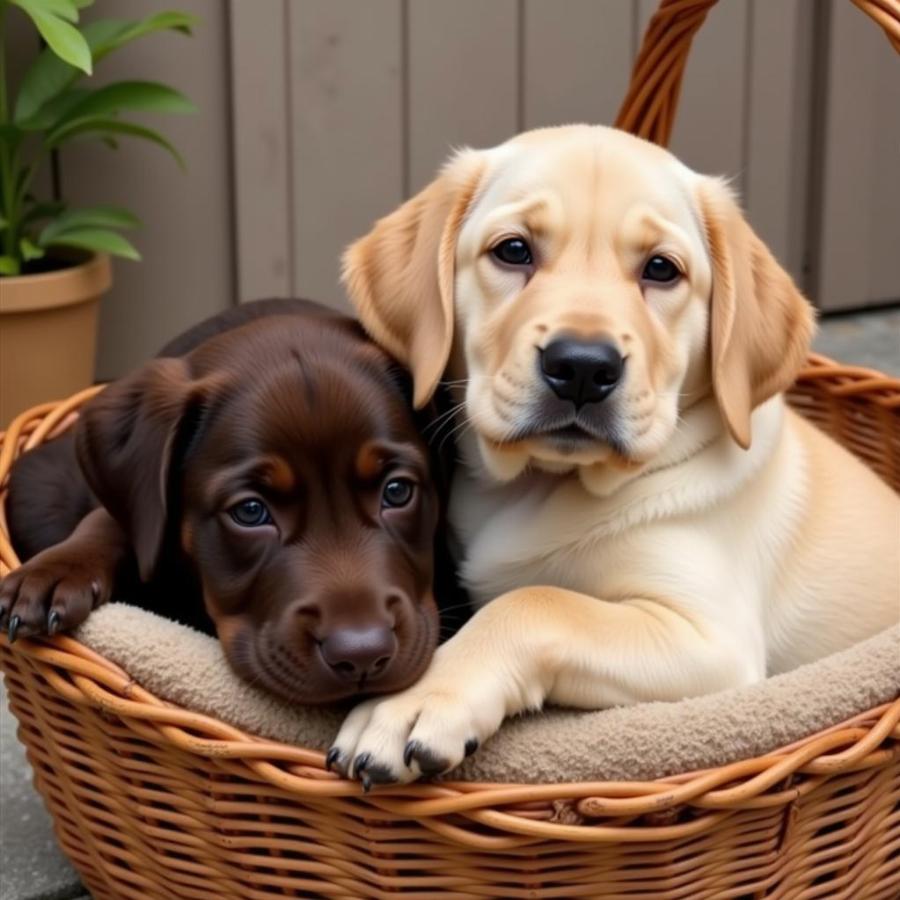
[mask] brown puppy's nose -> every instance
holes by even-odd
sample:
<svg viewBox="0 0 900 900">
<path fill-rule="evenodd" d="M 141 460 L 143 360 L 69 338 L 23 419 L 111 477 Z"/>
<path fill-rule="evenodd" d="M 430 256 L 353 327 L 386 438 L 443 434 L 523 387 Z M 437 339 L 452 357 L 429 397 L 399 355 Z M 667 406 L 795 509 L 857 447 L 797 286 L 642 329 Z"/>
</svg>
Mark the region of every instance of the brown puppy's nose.
<svg viewBox="0 0 900 900">
<path fill-rule="evenodd" d="M 320 647 L 323 658 L 340 678 L 347 681 L 357 682 L 365 678 L 374 678 L 383 673 L 396 653 L 397 643 L 395 633 L 389 626 L 371 626 L 359 629 L 343 628 L 334 631 L 321 641 Z"/>
<path fill-rule="evenodd" d="M 624 368 L 624 360 L 616 347 L 610 342 L 583 341 L 569 337 L 561 337 L 548 344 L 540 353 L 541 372 L 544 380 L 559 398 L 572 401 L 578 409 L 586 403 L 601 401 L 606 398 L 620 381 Z"/>
</svg>

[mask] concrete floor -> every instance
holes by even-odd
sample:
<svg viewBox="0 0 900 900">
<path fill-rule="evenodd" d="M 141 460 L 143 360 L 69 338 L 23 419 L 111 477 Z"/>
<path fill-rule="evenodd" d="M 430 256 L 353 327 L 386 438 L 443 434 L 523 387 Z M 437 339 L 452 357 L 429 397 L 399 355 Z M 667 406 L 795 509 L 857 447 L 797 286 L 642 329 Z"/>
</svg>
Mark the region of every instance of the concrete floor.
<svg viewBox="0 0 900 900">
<path fill-rule="evenodd" d="M 814 350 L 844 362 L 870 367 L 889 374 L 900 376 L 900 306 L 895 308 L 852 314 L 835 315 L 820 321 L 818 333 L 814 343 Z"/>
<path fill-rule="evenodd" d="M 49 817 L 31 785 L 31 773 L 22 748 L 15 738 L 15 721 L 6 706 L 4 689 L 0 688 L 0 900 L 86 900 L 87 896 L 76 874 L 60 851 L 52 834 Z M 841 360 L 869 367 L 900 376 L 900 308 L 832 317 L 821 322 L 815 345 L 817 351 Z"/>
<path fill-rule="evenodd" d="M 31 770 L 25 758 L 24 749 L 15 737 L 16 721 L 7 708 L 5 688 L 0 688 L 0 900 L 72 900 L 87 897 L 77 875 L 60 850 L 53 835 L 49 816 L 31 783 Z"/>
</svg>

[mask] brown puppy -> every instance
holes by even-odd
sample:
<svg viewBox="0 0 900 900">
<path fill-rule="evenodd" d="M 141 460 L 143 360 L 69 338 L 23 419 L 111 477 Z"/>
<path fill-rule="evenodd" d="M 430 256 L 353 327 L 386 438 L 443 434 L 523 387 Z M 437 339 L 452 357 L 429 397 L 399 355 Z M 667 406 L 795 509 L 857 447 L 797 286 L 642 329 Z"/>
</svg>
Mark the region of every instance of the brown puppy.
<svg viewBox="0 0 900 900">
<path fill-rule="evenodd" d="M 23 457 L 12 472 L 8 508 L 13 544 L 27 561 L 0 585 L 0 627 L 8 627 L 10 638 L 71 628 L 114 594 L 218 635 L 231 665 L 244 677 L 292 700 L 322 703 L 358 693 L 392 692 L 411 684 L 425 668 L 437 643 L 438 615 L 432 591 L 434 539 L 439 503 L 429 472 L 429 460 L 404 393 L 404 374 L 365 336 L 355 322 L 304 301 L 265 301 L 237 308 L 192 330 L 165 348 L 164 355 L 106 389 L 84 409 L 72 439 L 64 438 Z"/>
</svg>

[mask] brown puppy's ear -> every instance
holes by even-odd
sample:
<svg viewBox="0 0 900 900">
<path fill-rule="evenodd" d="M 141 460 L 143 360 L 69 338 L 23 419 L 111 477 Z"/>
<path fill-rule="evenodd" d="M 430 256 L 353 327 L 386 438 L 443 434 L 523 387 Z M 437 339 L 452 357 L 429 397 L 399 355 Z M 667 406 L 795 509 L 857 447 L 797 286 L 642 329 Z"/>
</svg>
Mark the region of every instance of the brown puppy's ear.
<svg viewBox="0 0 900 900">
<path fill-rule="evenodd" d="M 180 427 L 193 403 L 199 399 L 200 385 L 191 379 L 187 364 L 183 359 L 159 358 L 108 387 L 85 407 L 76 426 L 75 437 L 79 462 L 92 491 L 129 535 L 137 559 L 141 580 L 149 581 L 157 566 L 166 530 L 170 466 Z"/>
<path fill-rule="evenodd" d="M 746 450 L 751 444 L 751 413 L 755 408 L 774 395 L 789 388 L 806 359 L 814 329 L 814 314 L 811 306 L 746 221 L 731 191 L 722 181 L 704 178 L 698 190 L 712 265 L 712 294 L 710 314 L 710 342 L 713 389 L 726 424 L 733 439 Z"/>
<path fill-rule="evenodd" d="M 371 232 L 348 247 L 343 257 L 343 280 L 362 324 L 371 337 L 413 373 L 415 408 L 421 408 L 430 398 L 446 366 L 452 347 L 454 316 L 454 260 L 458 233 L 479 183 L 483 164 L 477 151 L 465 151 L 452 160 L 434 182 L 389 215 L 377 221 Z"/>
</svg>

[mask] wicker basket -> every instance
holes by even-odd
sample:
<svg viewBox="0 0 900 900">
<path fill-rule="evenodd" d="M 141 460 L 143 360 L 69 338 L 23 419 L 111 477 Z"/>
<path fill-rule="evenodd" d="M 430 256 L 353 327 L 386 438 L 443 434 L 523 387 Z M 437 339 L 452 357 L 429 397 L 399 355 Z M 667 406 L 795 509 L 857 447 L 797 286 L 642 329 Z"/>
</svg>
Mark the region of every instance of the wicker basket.
<svg viewBox="0 0 900 900">
<path fill-rule="evenodd" d="M 265 898 L 291 896 L 352 897 L 455 897 L 758 898 L 897 898 L 900 894 L 900 699 L 772 754 L 710 770 L 652 782 L 525 785 L 442 783 L 382 788 L 371 794 L 325 770 L 323 754 L 256 738 L 218 721 L 162 702 L 132 681 L 127 673 L 69 637 L 0 643 L 0 663 L 39 790 L 54 817 L 58 839 L 96 898 Z M 900 380 L 812 356 L 791 394 L 793 404 L 900 489 Z M 712 1 L 666 0 L 650 26 L 620 123 L 662 142 L 667 139 L 689 41 Z M 0 486 L 17 454 L 68 428 L 94 388 L 60 404 L 46 404 L 20 416 L 1 439 Z M 900 50 L 900 5 L 892 0 L 854 1 L 882 24 Z M 0 515 L 0 573 L 17 564 Z"/>
</svg>

